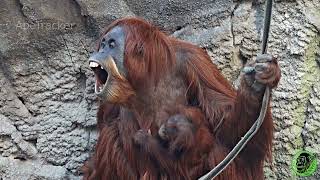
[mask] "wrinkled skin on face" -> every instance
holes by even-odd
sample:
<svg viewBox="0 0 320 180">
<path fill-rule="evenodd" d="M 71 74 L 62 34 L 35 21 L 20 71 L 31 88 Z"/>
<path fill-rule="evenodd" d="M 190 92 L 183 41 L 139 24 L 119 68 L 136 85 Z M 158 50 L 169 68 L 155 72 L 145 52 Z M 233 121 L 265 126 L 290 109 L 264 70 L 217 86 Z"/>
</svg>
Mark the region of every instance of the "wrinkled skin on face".
<svg viewBox="0 0 320 180">
<path fill-rule="evenodd" d="M 126 88 L 131 89 L 130 85 L 126 82 L 126 70 L 124 66 L 124 57 L 125 37 L 125 33 L 123 27 L 117 26 L 110 31 L 102 37 L 99 46 L 98 50 L 91 55 L 89 59 L 89 64 L 95 74 L 96 79 L 95 88 L 95 92 L 102 100 L 110 102 L 122 102 L 131 95 L 130 91 L 124 93 L 120 92 L 123 89 L 122 86 L 129 86 Z"/>
</svg>

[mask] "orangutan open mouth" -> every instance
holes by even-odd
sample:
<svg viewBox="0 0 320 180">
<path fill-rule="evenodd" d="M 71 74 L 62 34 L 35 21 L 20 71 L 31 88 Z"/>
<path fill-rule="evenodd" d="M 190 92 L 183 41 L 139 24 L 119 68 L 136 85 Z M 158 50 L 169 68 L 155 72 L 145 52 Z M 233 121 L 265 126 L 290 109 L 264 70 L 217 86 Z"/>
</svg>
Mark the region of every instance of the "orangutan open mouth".
<svg viewBox="0 0 320 180">
<path fill-rule="evenodd" d="M 94 72 L 96 81 L 95 82 L 95 93 L 99 94 L 100 93 L 102 92 L 105 87 L 107 81 L 109 76 L 107 71 L 99 64 L 97 62 L 91 61 L 89 62 L 89 66 L 93 71 Z"/>
</svg>

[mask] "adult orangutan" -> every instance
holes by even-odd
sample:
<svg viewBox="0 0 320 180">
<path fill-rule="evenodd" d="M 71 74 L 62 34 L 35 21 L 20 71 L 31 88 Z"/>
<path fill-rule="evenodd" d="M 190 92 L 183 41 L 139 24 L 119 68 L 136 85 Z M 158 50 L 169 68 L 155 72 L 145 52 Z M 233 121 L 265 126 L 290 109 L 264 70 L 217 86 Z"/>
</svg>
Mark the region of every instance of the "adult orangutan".
<svg viewBox="0 0 320 180">
<path fill-rule="evenodd" d="M 134 179 L 195 179 L 205 174 L 221 161 L 247 131 L 258 117 L 264 90 L 266 86 L 273 88 L 277 85 L 280 78 L 280 70 L 276 61 L 271 55 L 259 55 L 256 60 L 244 65 L 256 71 L 242 73 L 240 88 L 236 91 L 221 74 L 204 50 L 194 45 L 168 36 L 161 32 L 157 28 L 141 19 L 133 18 L 125 18 L 113 22 L 106 30 L 100 40 L 96 50 L 90 58 L 89 63 L 96 77 L 95 91 L 101 102 L 97 116 L 99 132 L 99 136 L 94 155 L 86 164 L 84 168 L 84 179 Z M 268 111 L 260 130 L 233 162 L 219 175 L 216 179 L 229 179 L 252 180 L 263 179 L 263 165 L 265 160 L 271 158 L 271 149 L 273 134 L 273 124 L 269 106 Z"/>
</svg>

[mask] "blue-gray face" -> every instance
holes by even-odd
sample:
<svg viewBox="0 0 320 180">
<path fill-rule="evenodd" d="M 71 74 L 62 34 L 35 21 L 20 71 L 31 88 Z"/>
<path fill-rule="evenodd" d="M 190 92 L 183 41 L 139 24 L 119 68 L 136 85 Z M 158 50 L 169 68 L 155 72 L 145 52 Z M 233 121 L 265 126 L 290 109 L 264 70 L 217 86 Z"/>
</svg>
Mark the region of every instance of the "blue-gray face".
<svg viewBox="0 0 320 180">
<path fill-rule="evenodd" d="M 109 61 L 113 61 L 115 65 L 117 70 L 122 76 L 126 77 L 126 71 L 124 67 L 124 58 L 125 36 L 125 32 L 123 28 L 119 26 L 116 26 L 101 38 L 100 45 L 99 49 L 90 56 L 89 61 L 89 65 L 94 72 L 96 76 L 96 92 L 100 92 L 104 86 L 106 84 L 109 77 L 107 76 L 112 76 L 109 71 L 108 67 L 105 65 L 111 62 Z"/>
<path fill-rule="evenodd" d="M 105 34 L 101 40 L 100 45 L 98 52 L 94 52 L 89 59 L 89 60 L 93 60 L 102 62 L 106 60 L 108 56 L 111 56 L 114 60 L 120 73 L 123 75 L 125 74 L 124 63 L 124 55 L 125 37 L 125 33 L 122 27 L 118 26 L 116 26 L 110 31 L 106 34 Z"/>
</svg>

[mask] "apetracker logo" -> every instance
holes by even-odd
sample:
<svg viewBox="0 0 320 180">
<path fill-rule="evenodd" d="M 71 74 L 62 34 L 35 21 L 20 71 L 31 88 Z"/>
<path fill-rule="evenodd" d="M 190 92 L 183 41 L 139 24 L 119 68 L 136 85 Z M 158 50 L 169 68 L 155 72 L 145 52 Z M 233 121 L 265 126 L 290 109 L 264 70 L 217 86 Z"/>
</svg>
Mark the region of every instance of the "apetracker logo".
<svg viewBox="0 0 320 180">
<path fill-rule="evenodd" d="M 299 150 L 294 156 L 292 161 L 291 164 L 291 168 L 293 173 L 298 176 L 302 176 L 305 177 L 313 175 L 316 172 L 317 168 L 317 159 L 315 154 L 307 151 L 305 150 Z"/>
</svg>

